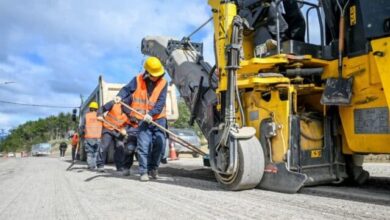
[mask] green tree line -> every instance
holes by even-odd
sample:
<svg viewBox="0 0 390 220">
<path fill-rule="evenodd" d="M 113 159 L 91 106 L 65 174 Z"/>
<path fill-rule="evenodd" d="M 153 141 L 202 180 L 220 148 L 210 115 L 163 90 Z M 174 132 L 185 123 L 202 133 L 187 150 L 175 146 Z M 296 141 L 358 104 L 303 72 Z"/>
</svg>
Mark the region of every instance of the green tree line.
<svg viewBox="0 0 390 220">
<path fill-rule="evenodd" d="M 10 131 L 10 134 L 4 140 L 0 142 L 0 151 L 10 152 L 23 150 L 26 151 L 30 151 L 33 144 L 43 143 L 45 142 L 67 138 L 67 132 L 70 130 L 75 130 L 77 123 L 73 122 L 70 113 L 61 113 L 56 116 L 52 116 L 42 119 L 35 121 L 29 121 L 25 123 L 20 125 L 16 128 Z M 174 122 L 170 122 L 169 125 L 170 127 L 181 128 L 191 128 L 188 123 L 190 119 L 190 112 L 183 100 L 178 101 L 179 118 Z M 199 128 L 196 122 L 192 128 L 196 131 L 199 136 L 203 136 L 202 135 Z"/>
<path fill-rule="evenodd" d="M 16 128 L 11 130 L 9 135 L 2 141 L 0 143 L 1 148 L 0 151 L 10 152 L 22 150 L 26 151 L 30 151 L 33 144 L 43 143 L 45 142 L 67 138 L 67 132 L 70 130 L 74 130 L 77 124 L 72 121 L 71 113 L 61 113 L 56 116 L 52 116 L 42 119 L 35 121 L 29 121 L 25 123 L 20 125 Z"/>
</svg>

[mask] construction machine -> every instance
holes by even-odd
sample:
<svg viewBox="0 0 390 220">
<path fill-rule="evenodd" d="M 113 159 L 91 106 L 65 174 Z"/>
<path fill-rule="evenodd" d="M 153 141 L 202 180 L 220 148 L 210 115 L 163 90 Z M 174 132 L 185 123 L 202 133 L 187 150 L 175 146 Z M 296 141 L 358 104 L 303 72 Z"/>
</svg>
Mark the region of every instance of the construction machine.
<svg viewBox="0 0 390 220">
<path fill-rule="evenodd" d="M 210 165 L 219 183 L 225 188 L 232 190 L 259 188 L 282 192 L 296 193 L 302 186 L 336 183 L 347 181 L 362 185 L 370 176 L 362 167 L 364 154 L 390 154 L 389 106 L 390 102 L 390 0 L 327 0 L 311 1 L 289 0 L 209 0 L 214 28 L 214 43 L 215 65 L 211 65 L 203 59 L 203 44 L 192 42 L 188 36 L 180 40 L 161 36 L 148 36 L 143 39 L 141 49 L 144 54 L 159 57 L 191 112 L 191 124 L 196 122 L 208 140 Z M 320 43 L 314 45 L 310 40 L 309 30 L 314 31 Z"/>
</svg>

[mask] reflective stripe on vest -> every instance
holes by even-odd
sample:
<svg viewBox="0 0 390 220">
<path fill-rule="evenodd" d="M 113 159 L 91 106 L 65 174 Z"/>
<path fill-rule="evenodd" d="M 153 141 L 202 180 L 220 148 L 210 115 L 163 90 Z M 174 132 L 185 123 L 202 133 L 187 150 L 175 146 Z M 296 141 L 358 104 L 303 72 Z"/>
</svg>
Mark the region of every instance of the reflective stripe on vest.
<svg viewBox="0 0 390 220">
<path fill-rule="evenodd" d="M 102 124 L 101 122 L 97 120 L 97 113 L 95 112 L 88 112 L 87 114 L 86 112 L 86 117 L 85 134 L 85 138 L 88 139 L 92 139 L 94 138 L 99 139 L 101 138 L 102 128 Z"/>
<path fill-rule="evenodd" d="M 105 115 L 105 120 L 115 125 L 120 129 L 124 126 L 128 119 L 126 115 L 122 112 L 122 108 L 120 103 L 117 103 L 113 105 L 113 106 L 106 116 Z M 114 130 L 114 128 L 110 125 L 106 123 L 103 123 L 103 126 L 108 129 L 110 130 Z"/>
<path fill-rule="evenodd" d="M 158 80 L 154 89 L 153 90 L 152 95 L 148 98 L 147 88 L 145 80 L 143 78 L 143 74 L 141 74 L 137 76 L 137 87 L 132 96 L 132 100 L 131 107 L 133 108 L 144 115 L 148 113 L 149 111 L 153 109 L 162 91 L 166 85 L 167 84 L 166 80 L 162 78 L 162 79 Z M 153 120 L 166 117 L 166 113 L 165 106 L 164 107 L 160 114 L 155 115 L 153 116 Z M 143 118 L 142 116 L 132 111 L 130 115 L 140 120 L 144 119 Z"/>
</svg>

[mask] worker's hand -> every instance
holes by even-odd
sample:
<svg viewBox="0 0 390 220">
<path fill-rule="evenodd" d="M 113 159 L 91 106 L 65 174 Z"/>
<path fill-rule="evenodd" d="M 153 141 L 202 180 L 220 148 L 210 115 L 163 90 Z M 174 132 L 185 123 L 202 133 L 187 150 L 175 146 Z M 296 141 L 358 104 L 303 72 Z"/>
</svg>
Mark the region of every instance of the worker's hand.
<svg viewBox="0 0 390 220">
<path fill-rule="evenodd" d="M 143 121 L 148 122 L 146 123 L 151 123 L 149 122 L 153 121 L 152 115 L 151 117 L 149 114 L 146 114 L 143 119 Z"/>
<path fill-rule="evenodd" d="M 104 118 L 102 116 L 98 116 L 97 119 L 99 121 L 104 121 Z"/>
<path fill-rule="evenodd" d="M 114 101 L 116 104 L 121 102 L 122 98 L 120 96 L 116 96 L 114 99 Z"/>
<path fill-rule="evenodd" d="M 120 130 L 120 134 L 124 136 L 127 136 L 127 133 L 125 128 L 123 128 Z"/>
</svg>

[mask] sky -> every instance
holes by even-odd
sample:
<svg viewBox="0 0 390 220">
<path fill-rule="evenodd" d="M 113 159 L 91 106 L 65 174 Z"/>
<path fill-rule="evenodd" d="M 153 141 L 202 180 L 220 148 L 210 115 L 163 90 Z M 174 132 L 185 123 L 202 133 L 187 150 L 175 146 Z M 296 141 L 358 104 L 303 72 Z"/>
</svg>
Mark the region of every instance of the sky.
<svg viewBox="0 0 390 220">
<path fill-rule="evenodd" d="M 100 74 L 105 81 L 115 83 L 126 83 L 141 71 L 143 62 L 145 58 L 140 51 L 140 45 L 143 37 L 149 35 L 162 35 L 180 39 L 194 30 L 211 16 L 211 10 L 206 0 L 134 0 L 128 1 L 113 0 L 109 1 L 101 0 L 88 1 L 84 0 L 30 0 L 26 1 L 16 0 L 0 0 L 0 101 L 8 101 L 22 103 L 76 107 L 80 105 L 80 94 L 87 98 L 97 85 Z M 35 120 L 57 114 L 61 112 L 71 112 L 72 108 L 41 108 L 0 103 L 0 129 L 11 129 L 29 120 Z M 192 38 L 193 41 L 204 43 L 204 52 L 205 60 L 214 63 L 213 46 L 213 27 L 210 23 Z M 10 81 L 15 83 L 7 84 L 3 83 Z M 315 26 L 313 32 L 318 33 Z"/>
<path fill-rule="evenodd" d="M 0 0 L 0 101 L 63 106 L 80 106 L 80 94 L 87 98 L 96 86 L 98 82 L 98 76 L 102 74 L 105 82 L 126 83 L 142 70 L 142 64 L 145 58 L 140 51 L 140 45 L 143 37 L 149 35 L 164 35 L 179 39 L 190 33 L 211 16 L 211 12 L 206 0 L 138 0 L 124 1 L 114 0 L 110 1 L 96 0 L 92 1 L 80 0 L 31 0 L 27 1 L 9 0 Z M 15 105 L 0 103 L 0 129 L 10 129 L 29 120 L 35 120 L 63 112 L 71 112 L 72 108 L 41 108 Z M 204 41 L 205 59 L 213 59 L 212 48 L 213 31 L 211 23 L 193 37 L 194 41 Z M 10 84 L 3 84 L 10 81 L 15 82 Z"/>
</svg>

